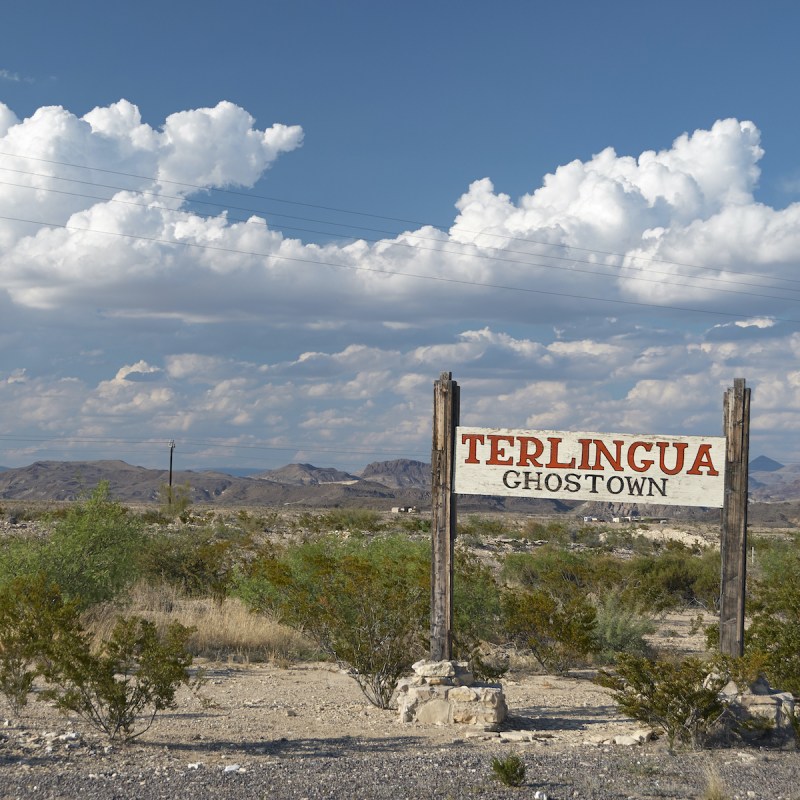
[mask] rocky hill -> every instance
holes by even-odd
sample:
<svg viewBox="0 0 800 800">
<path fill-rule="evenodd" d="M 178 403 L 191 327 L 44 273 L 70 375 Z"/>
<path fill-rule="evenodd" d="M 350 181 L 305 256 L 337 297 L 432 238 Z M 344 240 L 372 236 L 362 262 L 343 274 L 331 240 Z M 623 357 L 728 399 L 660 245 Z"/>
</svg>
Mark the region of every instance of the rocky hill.
<svg viewBox="0 0 800 800">
<path fill-rule="evenodd" d="M 358 475 L 308 464 L 294 464 L 247 477 L 212 471 L 175 471 L 172 486 L 189 488 L 192 504 L 232 506 L 369 507 L 384 511 L 396 506 L 415 506 L 423 510 L 430 507 L 430 465 L 419 461 L 401 459 L 370 464 Z M 134 466 L 118 460 L 74 462 L 41 461 L 22 468 L 0 469 L 0 501 L 38 502 L 71 501 L 87 495 L 102 481 L 108 481 L 112 497 L 129 504 L 157 504 L 162 502 L 164 488 L 168 481 L 168 471 Z M 719 510 L 667 507 L 617 508 L 607 504 L 583 504 L 558 500 L 483 496 L 460 496 L 457 501 L 460 514 L 509 511 L 541 515 L 565 513 L 596 516 L 605 519 L 638 511 L 642 516 L 714 522 L 719 518 Z M 749 516 L 752 525 L 800 526 L 800 465 L 783 466 L 766 458 L 751 463 L 761 468 L 751 471 L 751 502 Z"/>
<path fill-rule="evenodd" d="M 406 488 L 429 489 L 431 485 L 431 467 L 429 463 L 406 459 L 398 459 L 389 461 L 375 462 L 368 464 L 360 474 L 362 479 L 376 482 L 388 487 L 397 489 Z"/>
<path fill-rule="evenodd" d="M 290 464 L 278 469 L 257 473 L 249 477 L 288 485 L 307 486 L 332 483 L 351 484 L 360 480 L 357 476 L 332 468 L 321 468 L 305 463 Z"/>
<path fill-rule="evenodd" d="M 751 465 L 749 476 L 749 493 L 752 501 L 770 503 L 791 501 L 800 498 L 800 464 L 781 465 L 774 461 L 770 466 L 757 459 Z"/>
</svg>

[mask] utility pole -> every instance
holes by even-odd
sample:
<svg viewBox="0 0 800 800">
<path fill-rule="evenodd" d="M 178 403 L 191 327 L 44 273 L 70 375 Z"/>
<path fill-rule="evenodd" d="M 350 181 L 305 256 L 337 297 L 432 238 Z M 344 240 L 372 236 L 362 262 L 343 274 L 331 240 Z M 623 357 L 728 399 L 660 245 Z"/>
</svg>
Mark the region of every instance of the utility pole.
<svg viewBox="0 0 800 800">
<path fill-rule="evenodd" d="M 750 391 L 744 379 L 738 378 L 724 395 L 724 424 L 726 439 L 725 495 L 722 516 L 721 547 L 720 648 L 721 653 L 735 657 L 744 655 L 745 591 L 746 581 L 749 439 L 750 423 Z"/>
<path fill-rule="evenodd" d="M 172 494 L 173 472 L 173 452 L 176 446 L 174 439 L 171 439 L 168 444 L 169 448 L 169 478 L 168 505 L 170 508 L 172 504 Z"/>
<path fill-rule="evenodd" d="M 454 551 L 454 543 L 456 535 L 456 498 L 452 490 L 453 482 L 455 431 L 459 423 L 460 403 L 460 390 L 457 382 L 452 380 L 452 373 L 444 372 L 434 386 L 434 409 L 432 455 L 432 512 L 431 627 L 430 656 L 432 661 L 446 661 L 452 659 L 452 627 L 453 605 L 452 591 Z"/>
</svg>

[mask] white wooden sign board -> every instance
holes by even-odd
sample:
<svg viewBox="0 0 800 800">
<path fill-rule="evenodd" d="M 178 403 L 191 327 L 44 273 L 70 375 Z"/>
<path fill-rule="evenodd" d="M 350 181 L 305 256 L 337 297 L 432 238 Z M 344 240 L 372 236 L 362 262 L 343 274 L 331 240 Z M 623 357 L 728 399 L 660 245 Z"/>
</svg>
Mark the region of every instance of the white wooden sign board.
<svg viewBox="0 0 800 800">
<path fill-rule="evenodd" d="M 725 437 L 670 436 L 583 432 L 537 431 L 490 428 L 457 427 L 453 492 L 457 494 L 501 495 L 529 498 L 711 507 L 723 507 L 726 442 Z"/>
</svg>

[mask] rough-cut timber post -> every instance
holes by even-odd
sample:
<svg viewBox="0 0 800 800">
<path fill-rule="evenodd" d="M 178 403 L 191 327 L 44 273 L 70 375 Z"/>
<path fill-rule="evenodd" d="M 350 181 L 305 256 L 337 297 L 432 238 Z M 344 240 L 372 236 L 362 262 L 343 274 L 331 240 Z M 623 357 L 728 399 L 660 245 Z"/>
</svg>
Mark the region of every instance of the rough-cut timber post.
<svg viewBox="0 0 800 800">
<path fill-rule="evenodd" d="M 746 538 L 747 520 L 750 409 L 750 389 L 745 388 L 745 379 L 734 379 L 734 386 L 725 393 L 724 408 L 724 424 L 726 440 L 725 488 L 724 505 L 722 511 L 721 554 L 720 643 L 720 653 L 740 658 L 744 652 L 744 615 L 747 542 Z"/>
<path fill-rule="evenodd" d="M 450 660 L 452 656 L 452 604 L 453 550 L 456 531 L 456 500 L 452 490 L 453 486 L 455 430 L 459 422 L 459 388 L 451 373 L 444 372 L 434 386 L 433 438 L 431 463 L 432 471 L 432 504 L 431 627 L 430 658 L 435 661 Z"/>
</svg>

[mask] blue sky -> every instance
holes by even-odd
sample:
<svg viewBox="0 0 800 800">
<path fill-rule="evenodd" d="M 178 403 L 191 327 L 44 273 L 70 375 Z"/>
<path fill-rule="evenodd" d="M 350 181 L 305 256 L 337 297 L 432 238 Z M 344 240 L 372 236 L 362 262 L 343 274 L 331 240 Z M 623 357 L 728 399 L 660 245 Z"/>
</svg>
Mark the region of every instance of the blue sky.
<svg viewBox="0 0 800 800">
<path fill-rule="evenodd" d="M 31 1 L 5 13 L 0 50 L 0 465 L 19 466 L 46 458 L 114 458 L 161 467 L 173 437 L 179 466 L 275 467 L 298 460 L 353 469 L 390 457 L 429 458 L 431 383 L 447 369 L 462 384 L 462 416 L 469 425 L 719 435 L 723 388 L 742 375 L 753 388 L 753 451 L 792 463 L 797 457 L 800 326 L 800 163 L 798 102 L 800 6 L 793 2 L 551 3 L 200 2 L 62 3 Z"/>
</svg>

